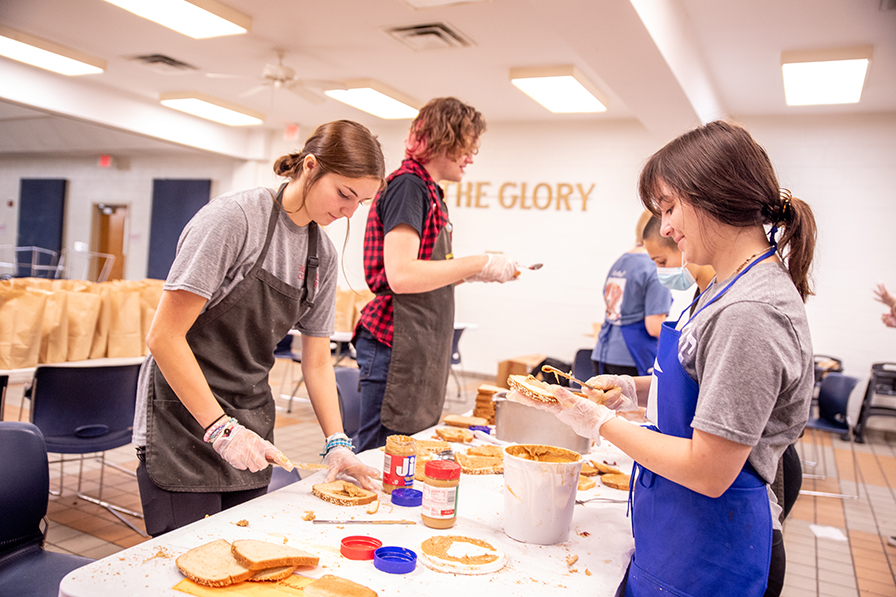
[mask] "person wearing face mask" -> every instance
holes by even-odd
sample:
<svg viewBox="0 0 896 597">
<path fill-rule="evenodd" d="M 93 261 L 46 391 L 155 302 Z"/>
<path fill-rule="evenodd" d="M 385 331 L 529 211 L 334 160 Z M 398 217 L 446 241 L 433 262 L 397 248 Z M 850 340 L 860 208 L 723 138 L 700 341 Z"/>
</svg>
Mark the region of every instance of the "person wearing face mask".
<svg viewBox="0 0 896 597">
<path fill-rule="evenodd" d="M 594 374 L 648 375 L 654 362 L 661 325 L 668 315 L 672 302 L 671 292 L 659 282 L 657 271 L 643 244 L 644 227 L 651 216 L 650 212 L 644 211 L 636 222 L 636 245 L 616 260 L 606 278 L 604 287 L 605 315 L 592 356 Z"/>
<path fill-rule="evenodd" d="M 658 278 L 661 284 L 671 290 L 682 291 L 689 290 L 695 283 L 697 287 L 693 297 L 695 299 L 709 284 L 715 275 L 713 268 L 708 265 L 698 265 L 691 263 L 684 263 L 681 252 L 673 239 L 660 235 L 661 219 L 653 215 L 644 227 L 644 247 L 650 257 L 656 264 Z M 697 305 L 691 304 L 691 314 Z"/>
<path fill-rule="evenodd" d="M 140 370 L 132 440 L 138 451 L 137 479 L 148 534 L 156 536 L 267 493 L 273 461 L 289 468 L 289 461 L 274 445 L 275 404 L 268 380 L 277 344 L 293 326 L 301 332 L 303 374 L 314 411 L 326 439 L 324 450 L 330 482 L 340 473 L 349 474 L 370 490 L 378 470 L 363 465 L 351 449 L 351 442 L 343 432 L 329 343 L 334 327 L 338 255 L 331 239 L 319 228 L 354 214 L 361 202 L 371 199 L 384 186 L 385 164 L 380 144 L 366 127 L 346 120 L 319 125 L 300 151 L 278 158 L 273 173 L 286 179 L 277 190 L 263 187 L 227 193 L 210 201 L 188 222 L 179 239 L 176 254 L 146 340 L 150 353 Z"/>
<path fill-rule="evenodd" d="M 378 194 L 369 211 L 364 244 L 364 261 L 366 284 L 377 295 L 363 309 L 353 338 L 360 370 L 361 407 L 358 451 L 384 446 L 389 434 L 411 435 L 439 422 L 446 392 L 454 330 L 454 286 L 463 282 L 509 282 L 519 273 L 516 262 L 500 253 L 455 257 L 452 253 L 452 225 L 439 181 L 461 182 L 466 167 L 472 163 L 486 125 L 481 113 L 456 98 L 434 98 L 423 107 L 411 125 L 405 144 L 405 160 L 388 178 L 388 189 Z"/>
<path fill-rule="evenodd" d="M 744 128 L 720 120 L 695 128 L 670 142 L 649 158 L 640 175 L 639 194 L 645 207 L 662 219 L 661 234 L 673 239 L 688 262 L 712 266 L 717 276 L 699 297 L 695 313 L 663 324 L 655 370 L 651 377 L 597 376 L 587 383 L 600 389 L 620 388 L 604 405 L 575 395 L 560 386 L 551 387 L 558 404 L 547 404 L 510 391 L 507 398 L 552 412 L 578 434 L 597 440 L 604 437 L 634 460 L 629 501 L 635 549 L 616 596 L 672 595 L 699 597 L 776 597 L 782 592 L 786 563 L 778 504 L 771 488 L 782 453 L 801 435 L 809 415 L 815 380 L 813 350 L 804 301 L 812 294 L 809 274 L 814 255 L 817 230 L 811 206 L 780 187 L 768 154 Z M 653 383 L 657 388 L 657 415 L 652 426 L 631 425 L 613 411 L 633 411 Z"/>
</svg>

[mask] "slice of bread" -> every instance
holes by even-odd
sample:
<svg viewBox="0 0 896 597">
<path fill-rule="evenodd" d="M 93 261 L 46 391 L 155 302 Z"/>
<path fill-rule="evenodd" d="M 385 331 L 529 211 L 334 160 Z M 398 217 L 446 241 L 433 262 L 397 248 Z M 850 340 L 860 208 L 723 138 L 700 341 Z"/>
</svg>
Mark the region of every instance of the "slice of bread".
<svg viewBox="0 0 896 597">
<path fill-rule="evenodd" d="M 242 565 L 251 570 L 256 571 L 285 566 L 317 566 L 320 557 L 287 545 L 252 539 L 235 540 L 232 545 L 232 553 L 235 559 Z"/>
<path fill-rule="evenodd" d="M 483 456 L 497 458 L 503 460 L 503 447 L 492 445 L 482 445 L 478 446 L 472 446 L 466 450 L 466 454 L 470 456 Z"/>
<path fill-rule="evenodd" d="M 478 387 L 478 395 L 491 395 L 495 394 L 499 392 L 505 391 L 505 389 L 494 385 L 488 384 L 483 384 Z"/>
<path fill-rule="evenodd" d="M 455 427 L 468 428 L 472 426 L 484 426 L 488 424 L 488 422 L 485 418 L 478 417 L 455 415 L 446 415 L 443 420 L 443 424 Z"/>
<path fill-rule="evenodd" d="M 601 482 L 605 485 L 612 488 L 628 491 L 630 483 L 630 476 L 626 474 L 615 474 L 611 473 L 602 475 L 600 477 Z"/>
<path fill-rule="evenodd" d="M 590 460 L 591 465 L 597 470 L 600 475 L 611 474 L 615 474 L 619 475 L 623 474 L 622 471 L 615 467 L 601 462 Z"/>
<path fill-rule="evenodd" d="M 306 597 L 378 597 L 376 592 L 364 586 L 347 579 L 328 574 L 323 576 L 319 579 L 303 587 L 303 592 Z"/>
<path fill-rule="evenodd" d="M 450 449 L 450 445 L 448 442 L 441 440 L 416 440 L 415 443 L 416 452 L 418 459 L 434 453 Z"/>
<path fill-rule="evenodd" d="M 258 571 L 250 578 L 247 580 L 254 582 L 269 582 L 281 580 L 287 578 L 296 570 L 297 566 L 283 566 Z"/>
<path fill-rule="evenodd" d="M 596 476 L 600 474 L 599 469 L 591 461 L 585 460 L 582 465 L 580 473 L 581 476 L 588 477 Z"/>
<path fill-rule="evenodd" d="M 455 459 L 461 466 L 463 474 L 473 474 L 477 475 L 488 474 L 503 474 L 503 460 L 494 457 L 482 456 L 471 456 L 461 453 L 455 453 Z"/>
<path fill-rule="evenodd" d="M 179 570 L 188 578 L 198 584 L 210 587 L 225 587 L 248 579 L 254 575 L 253 571 L 240 564 L 232 554 L 230 543 L 223 539 L 219 539 L 191 549 L 177 558 L 175 562 Z"/>
<path fill-rule="evenodd" d="M 468 443 L 472 441 L 474 437 L 473 433 L 467 429 L 456 427 L 438 427 L 435 430 L 437 436 L 443 440 L 450 442 L 464 442 Z"/>
<path fill-rule="evenodd" d="M 596 481 L 592 478 L 580 475 L 577 489 L 580 491 L 588 490 L 596 486 Z"/>
<path fill-rule="evenodd" d="M 377 494 L 362 488 L 343 480 L 337 480 L 332 482 L 313 485 L 312 490 L 313 495 L 325 501 L 342 506 L 357 506 L 370 503 L 377 499 Z"/>
</svg>

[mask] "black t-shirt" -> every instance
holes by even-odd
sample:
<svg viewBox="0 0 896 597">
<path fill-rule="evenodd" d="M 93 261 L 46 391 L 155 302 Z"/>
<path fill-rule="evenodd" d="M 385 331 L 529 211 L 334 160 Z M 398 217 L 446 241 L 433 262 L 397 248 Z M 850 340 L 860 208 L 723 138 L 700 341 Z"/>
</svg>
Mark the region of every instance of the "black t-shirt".
<svg viewBox="0 0 896 597">
<path fill-rule="evenodd" d="M 430 208 L 431 203 L 427 186 L 423 180 L 412 174 L 402 174 L 390 181 L 385 194 L 377 205 L 377 213 L 383 226 L 383 233 L 387 234 L 399 224 L 407 224 L 413 227 L 421 238 Z"/>
</svg>

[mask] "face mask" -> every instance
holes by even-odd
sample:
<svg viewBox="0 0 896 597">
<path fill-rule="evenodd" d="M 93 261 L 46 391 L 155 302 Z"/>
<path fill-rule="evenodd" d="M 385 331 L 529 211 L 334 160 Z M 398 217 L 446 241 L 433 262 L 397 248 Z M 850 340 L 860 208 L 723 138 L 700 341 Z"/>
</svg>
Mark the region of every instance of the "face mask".
<svg viewBox="0 0 896 597">
<path fill-rule="evenodd" d="M 662 285 L 672 290 L 679 290 L 681 291 L 689 289 L 695 282 L 694 278 L 686 267 L 683 266 L 679 267 L 657 267 L 657 274 L 659 281 Z"/>
</svg>

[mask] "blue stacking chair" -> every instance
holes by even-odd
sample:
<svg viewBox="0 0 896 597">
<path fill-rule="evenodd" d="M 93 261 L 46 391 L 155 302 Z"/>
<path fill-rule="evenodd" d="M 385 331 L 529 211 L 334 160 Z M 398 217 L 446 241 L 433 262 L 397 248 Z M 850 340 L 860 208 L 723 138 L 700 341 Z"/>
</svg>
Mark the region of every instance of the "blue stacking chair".
<svg viewBox="0 0 896 597">
<path fill-rule="evenodd" d="M 275 346 L 274 357 L 280 359 L 290 359 L 290 362 L 285 369 L 281 380 L 281 397 L 288 397 L 287 413 L 291 413 L 292 404 L 294 399 L 305 400 L 301 398 L 296 398 L 296 393 L 303 383 L 303 377 L 300 370 L 299 377 L 289 395 L 282 393 L 282 389 L 286 382 L 287 374 L 292 381 L 292 372 L 295 364 L 301 364 L 301 352 L 292 350 L 293 335 L 288 334 Z"/>
<path fill-rule="evenodd" d="M 819 447 L 817 434 L 822 431 L 838 435 L 845 441 L 849 442 L 852 454 L 853 466 L 856 481 L 856 494 L 850 494 L 812 491 L 801 491 L 800 493 L 806 495 L 847 499 L 858 499 L 858 472 L 853 427 L 847 411 L 850 395 L 858 382 L 857 378 L 835 372 L 827 372 L 821 380 L 817 398 L 819 416 L 808 419 L 806 428 L 812 430 L 813 444 L 816 460 L 822 460 L 823 472 L 820 474 L 804 474 L 803 478 L 824 480 L 827 476 L 825 452 Z M 816 463 L 806 463 L 811 467 Z"/>
<path fill-rule="evenodd" d="M 345 434 L 355 441 L 360 427 L 361 395 L 359 386 L 360 374 L 360 369 L 352 367 L 336 367 L 335 372 L 337 385 L 339 392 L 339 405 Z"/>
<path fill-rule="evenodd" d="M 48 505 L 49 473 L 46 445 L 39 429 L 31 423 L 15 421 L 0 422 L 0 494 L 0 596 L 57 597 L 61 580 L 71 571 L 93 561 L 84 557 L 47 551 L 43 547 L 48 526 L 45 519 Z"/>
<path fill-rule="evenodd" d="M 573 365 L 573 376 L 580 380 L 587 382 L 593 375 L 593 368 L 591 356 L 593 349 L 587 348 L 585 349 L 579 349 L 575 354 Z M 581 387 L 575 382 L 570 382 L 570 389 L 578 389 Z"/>
<path fill-rule="evenodd" d="M 37 367 L 31 389 L 32 398 L 31 421 L 42 431 L 48 452 L 62 455 L 79 454 L 78 497 L 103 507 L 136 532 L 145 537 L 146 533 L 118 513 L 124 513 L 137 518 L 144 518 L 141 513 L 102 500 L 104 473 L 106 465 L 133 476 L 134 472 L 105 461 L 105 451 L 127 445 L 131 442 L 140 363 L 127 365 L 74 367 L 42 365 Z M 95 497 L 82 492 L 83 462 L 87 454 L 94 454 L 101 465 L 98 495 Z M 74 462 L 63 457 L 57 461 L 60 465 L 59 493 L 51 492 L 55 495 L 61 494 L 64 462 Z"/>
</svg>

